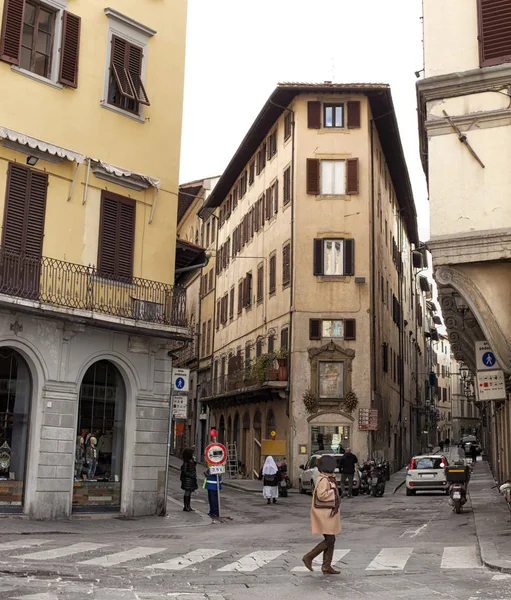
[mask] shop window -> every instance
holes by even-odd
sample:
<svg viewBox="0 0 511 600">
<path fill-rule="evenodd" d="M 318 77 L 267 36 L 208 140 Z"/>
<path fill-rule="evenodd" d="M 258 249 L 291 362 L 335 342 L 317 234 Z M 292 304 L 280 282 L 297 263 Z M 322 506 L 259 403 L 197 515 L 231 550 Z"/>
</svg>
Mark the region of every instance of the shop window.
<svg viewBox="0 0 511 600">
<path fill-rule="evenodd" d="M 328 451 L 334 453 L 342 453 L 351 446 L 350 439 L 350 426 L 334 426 L 312 425 L 310 430 L 311 440 L 311 454 L 320 451 Z"/>
<path fill-rule="evenodd" d="M 120 506 L 120 498 L 123 456 L 125 403 L 126 394 L 123 380 L 117 368 L 108 361 L 102 360 L 97 362 L 88 369 L 83 379 L 80 389 L 75 457 L 75 478 L 73 498 L 73 510 Z"/>
</svg>

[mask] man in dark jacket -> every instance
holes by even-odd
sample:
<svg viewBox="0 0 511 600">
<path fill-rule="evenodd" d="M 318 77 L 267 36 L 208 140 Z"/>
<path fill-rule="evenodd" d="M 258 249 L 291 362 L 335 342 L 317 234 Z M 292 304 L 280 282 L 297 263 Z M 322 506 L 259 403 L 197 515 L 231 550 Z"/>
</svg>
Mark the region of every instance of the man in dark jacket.
<svg viewBox="0 0 511 600">
<path fill-rule="evenodd" d="M 341 491 L 343 496 L 352 497 L 352 487 L 355 470 L 355 466 L 358 462 L 357 456 L 352 453 L 350 448 L 347 448 L 345 454 L 340 458 L 339 467 L 341 474 Z"/>
<path fill-rule="evenodd" d="M 184 506 L 183 511 L 189 512 L 193 512 L 191 505 L 191 494 L 198 488 L 196 468 L 196 462 L 195 462 L 192 449 L 188 448 L 183 451 L 182 458 L 183 462 L 181 466 L 181 471 L 180 475 L 181 487 L 184 492 Z"/>
</svg>

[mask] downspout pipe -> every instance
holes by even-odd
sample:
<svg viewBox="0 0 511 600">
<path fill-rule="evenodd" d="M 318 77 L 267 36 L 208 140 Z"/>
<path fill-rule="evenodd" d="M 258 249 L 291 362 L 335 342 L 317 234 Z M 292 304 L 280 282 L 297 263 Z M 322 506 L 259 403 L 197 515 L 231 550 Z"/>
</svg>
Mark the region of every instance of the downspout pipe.
<svg viewBox="0 0 511 600">
<path fill-rule="evenodd" d="M 374 120 L 370 119 L 370 141 L 371 163 L 371 262 L 371 322 L 371 405 L 374 404 L 376 396 L 376 363 L 377 359 L 376 346 L 376 295 L 375 254 L 375 187 L 374 164 Z M 372 457 L 373 445 L 373 433 L 369 431 L 369 457 Z"/>
<path fill-rule="evenodd" d="M 175 274 L 182 274 L 180 273 L 188 272 L 194 270 L 201 269 L 207 266 L 209 262 L 210 256 L 206 256 L 205 260 L 202 263 L 186 267 L 175 269 Z"/>
</svg>

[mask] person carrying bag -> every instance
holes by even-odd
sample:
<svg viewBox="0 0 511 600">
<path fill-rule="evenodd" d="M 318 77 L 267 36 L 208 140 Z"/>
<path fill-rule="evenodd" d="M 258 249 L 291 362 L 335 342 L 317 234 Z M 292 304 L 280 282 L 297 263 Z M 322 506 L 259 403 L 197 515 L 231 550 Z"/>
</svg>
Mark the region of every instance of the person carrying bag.
<svg viewBox="0 0 511 600">
<path fill-rule="evenodd" d="M 313 571 L 312 562 L 314 558 L 323 553 L 322 573 L 327 574 L 340 574 L 332 566 L 336 535 L 341 533 L 340 506 L 340 499 L 336 479 L 334 472 L 337 465 L 335 457 L 324 454 L 320 459 L 318 464 L 319 476 L 313 495 L 310 515 L 311 519 L 311 530 L 313 534 L 323 535 L 324 539 L 301 559 L 308 570 Z"/>
</svg>

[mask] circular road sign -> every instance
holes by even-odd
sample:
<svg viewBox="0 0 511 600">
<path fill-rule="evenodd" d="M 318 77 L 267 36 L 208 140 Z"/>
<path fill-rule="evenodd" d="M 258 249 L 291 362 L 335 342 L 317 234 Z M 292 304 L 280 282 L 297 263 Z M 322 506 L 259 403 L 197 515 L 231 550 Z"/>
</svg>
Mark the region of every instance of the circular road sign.
<svg viewBox="0 0 511 600">
<path fill-rule="evenodd" d="M 495 355 L 490 351 L 488 351 L 484 353 L 482 358 L 483 362 L 486 367 L 491 367 L 495 365 L 496 361 Z"/>
<path fill-rule="evenodd" d="M 216 442 L 208 445 L 205 450 L 204 455 L 209 464 L 215 465 L 219 465 L 223 464 L 226 460 L 227 451 L 224 445 Z"/>
</svg>

